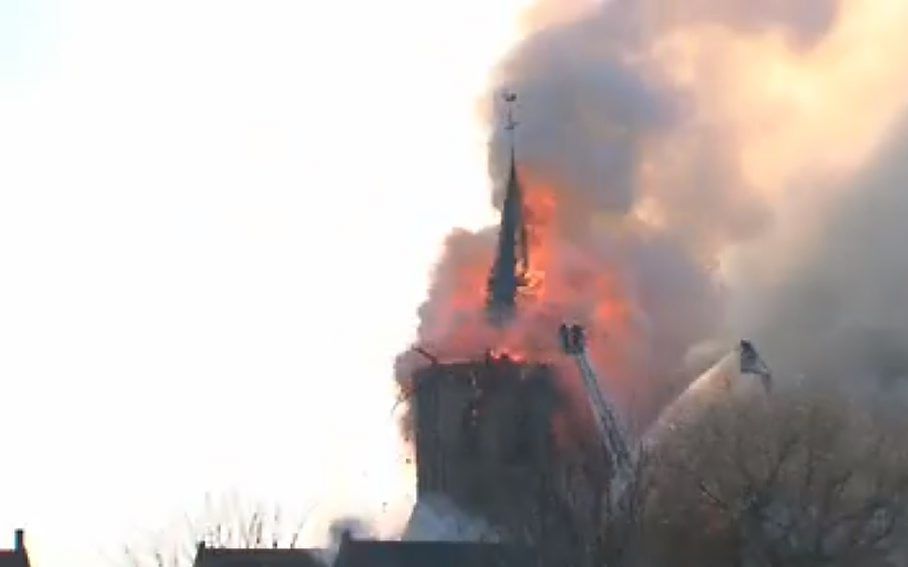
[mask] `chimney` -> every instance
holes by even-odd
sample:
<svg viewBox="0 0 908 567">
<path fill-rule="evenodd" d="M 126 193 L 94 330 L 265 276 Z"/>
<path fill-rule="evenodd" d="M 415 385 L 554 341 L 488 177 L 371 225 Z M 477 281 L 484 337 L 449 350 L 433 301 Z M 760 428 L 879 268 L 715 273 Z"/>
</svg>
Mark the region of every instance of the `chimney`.
<svg viewBox="0 0 908 567">
<path fill-rule="evenodd" d="M 21 552 L 25 550 L 24 539 L 24 529 L 16 529 L 15 532 L 14 547 L 14 551 Z"/>
</svg>

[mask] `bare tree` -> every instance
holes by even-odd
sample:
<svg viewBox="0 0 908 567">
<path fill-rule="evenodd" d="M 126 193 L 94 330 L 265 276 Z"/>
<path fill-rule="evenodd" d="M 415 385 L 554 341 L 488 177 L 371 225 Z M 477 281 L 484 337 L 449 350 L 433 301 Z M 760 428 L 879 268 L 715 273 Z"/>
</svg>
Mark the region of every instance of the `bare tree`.
<svg viewBox="0 0 908 567">
<path fill-rule="evenodd" d="M 906 510 L 908 491 L 908 457 L 902 441 L 908 430 L 903 423 L 884 419 L 850 401 L 840 393 L 801 390 L 775 393 L 772 397 L 732 399 L 711 409 L 698 420 L 668 437 L 660 446 L 655 485 L 655 502 L 648 511 L 648 547 L 677 565 L 787 566 L 792 565 L 886 565 L 895 553 Z"/>
<path fill-rule="evenodd" d="M 301 543 L 300 536 L 306 524 L 307 514 L 300 518 L 294 518 L 282 513 L 281 507 L 258 502 L 250 503 L 235 495 L 230 495 L 215 500 L 209 496 L 201 513 L 194 517 L 187 515 L 179 521 L 155 534 L 140 545 L 129 545 L 123 550 L 126 563 L 131 567 L 187 567 L 192 565 L 199 544 L 214 548 L 264 549 L 273 548 L 299 548 Z"/>
<path fill-rule="evenodd" d="M 633 474 L 629 478 L 619 498 L 604 493 L 604 514 L 598 531 L 601 535 L 597 542 L 593 565 L 613 567 L 632 567 L 638 565 L 643 559 L 642 553 L 647 538 L 646 523 L 647 511 L 654 493 L 652 461 L 652 455 L 641 445 L 636 452 Z"/>
</svg>

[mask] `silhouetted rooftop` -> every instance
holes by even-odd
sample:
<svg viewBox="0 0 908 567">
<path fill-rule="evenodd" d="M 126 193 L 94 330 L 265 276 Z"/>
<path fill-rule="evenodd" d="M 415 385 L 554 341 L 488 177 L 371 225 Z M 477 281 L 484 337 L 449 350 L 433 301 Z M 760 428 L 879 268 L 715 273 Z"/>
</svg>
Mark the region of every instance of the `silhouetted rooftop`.
<svg viewBox="0 0 908 567">
<path fill-rule="evenodd" d="M 535 564 L 534 556 L 529 549 L 516 546 L 493 543 L 382 541 L 346 539 L 341 544 L 334 567 L 531 567 Z"/>
<path fill-rule="evenodd" d="M 319 550 L 307 549 L 255 549 L 215 548 L 199 545 L 193 567 L 326 567 L 321 559 Z"/>
<path fill-rule="evenodd" d="M 21 530 L 16 530 L 15 534 L 14 547 L 13 549 L 0 550 L 0 567 L 29 567 L 30 563 L 24 543 L 24 532 Z"/>
</svg>

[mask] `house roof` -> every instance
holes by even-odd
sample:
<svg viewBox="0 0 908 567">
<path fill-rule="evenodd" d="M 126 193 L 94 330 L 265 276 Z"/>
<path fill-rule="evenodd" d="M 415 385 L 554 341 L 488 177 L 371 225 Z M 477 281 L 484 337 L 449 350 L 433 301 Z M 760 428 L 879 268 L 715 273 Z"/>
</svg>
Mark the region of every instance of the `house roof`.
<svg viewBox="0 0 908 567">
<path fill-rule="evenodd" d="M 345 539 L 341 544 L 334 567 L 531 567 L 534 563 L 534 555 L 526 548 L 493 543 L 445 542 L 378 541 Z"/>
<path fill-rule="evenodd" d="M 21 530 L 16 530 L 15 535 L 15 545 L 13 549 L 0 550 L 0 567 L 29 567 L 30 564 L 27 551 L 24 545 L 24 532 Z"/>
<path fill-rule="evenodd" d="M 215 548 L 199 545 L 193 567 L 326 567 L 321 558 L 321 551 L 312 549 L 255 549 Z"/>
<path fill-rule="evenodd" d="M 27 553 L 24 549 L 22 550 L 0 550 L 0 567 L 29 567 L 29 561 Z"/>
</svg>

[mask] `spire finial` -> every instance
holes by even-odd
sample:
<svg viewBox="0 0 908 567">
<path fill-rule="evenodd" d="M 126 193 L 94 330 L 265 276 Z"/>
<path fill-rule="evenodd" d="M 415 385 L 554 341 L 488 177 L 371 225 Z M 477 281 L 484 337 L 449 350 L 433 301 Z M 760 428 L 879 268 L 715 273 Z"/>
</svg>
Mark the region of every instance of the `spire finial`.
<svg viewBox="0 0 908 567">
<path fill-rule="evenodd" d="M 514 120 L 514 109 L 517 99 L 517 94 L 514 92 L 507 89 L 503 91 L 502 96 L 507 108 L 506 120 L 504 128 L 508 132 L 511 156 L 512 156 L 512 162 L 514 161 L 515 145 L 515 130 L 519 123 Z"/>
<path fill-rule="evenodd" d="M 518 124 L 514 119 L 513 114 L 514 106 L 517 100 L 517 95 L 515 92 L 505 89 L 501 95 L 507 106 L 507 119 L 505 127 L 507 131 L 513 131 Z"/>
</svg>

